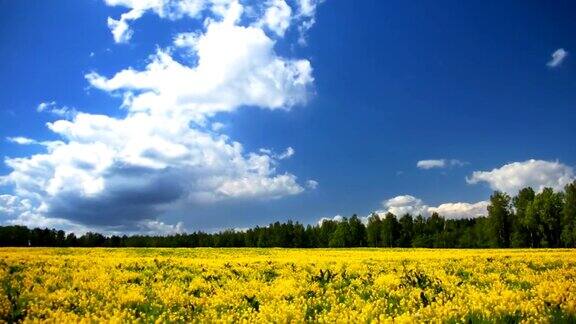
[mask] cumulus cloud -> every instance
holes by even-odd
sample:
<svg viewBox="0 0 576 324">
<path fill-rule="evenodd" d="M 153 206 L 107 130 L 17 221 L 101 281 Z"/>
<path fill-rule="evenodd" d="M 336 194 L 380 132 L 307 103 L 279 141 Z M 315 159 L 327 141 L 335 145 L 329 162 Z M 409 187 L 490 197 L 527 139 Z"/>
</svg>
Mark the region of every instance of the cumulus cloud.
<svg viewBox="0 0 576 324">
<path fill-rule="evenodd" d="M 265 26 L 281 37 L 283 37 L 285 32 L 288 28 L 290 26 L 292 10 L 288 5 L 285 0 L 271 0 L 267 2 L 268 6 L 263 17 L 257 23 L 258 26 Z"/>
<path fill-rule="evenodd" d="M 147 12 L 152 12 L 160 17 L 172 20 L 176 20 L 186 16 L 193 18 L 198 16 L 205 7 L 209 1 L 203 0 L 104 0 L 107 5 L 112 6 L 121 6 L 130 9 L 128 12 L 122 14 L 118 20 L 108 16 L 107 22 L 116 43 L 126 43 L 131 39 L 133 32 L 129 24 L 134 21 L 139 19 Z"/>
<path fill-rule="evenodd" d="M 193 18 L 199 18 L 206 12 L 217 17 L 226 15 L 227 7 L 239 2 L 235 0 L 104 0 L 108 6 L 120 6 L 129 9 L 117 19 L 108 16 L 108 26 L 116 43 L 128 43 L 134 34 L 131 24 L 147 13 L 152 13 L 164 19 L 175 20 L 186 17 Z M 259 28 L 265 28 L 282 38 L 293 21 L 297 22 L 300 44 L 305 45 L 306 41 L 306 33 L 315 23 L 315 18 L 317 7 L 324 0 L 299 0 L 295 1 L 296 14 L 293 14 L 293 10 L 285 0 L 269 0 L 264 2 L 263 14 L 254 21 L 253 25 Z"/>
<path fill-rule="evenodd" d="M 462 166 L 466 164 L 466 163 L 456 159 L 431 159 L 427 160 L 421 160 L 417 162 L 417 167 L 421 169 L 425 169 L 426 170 L 436 168 L 444 168 L 449 167 Z"/>
<path fill-rule="evenodd" d="M 91 85 L 99 89 L 110 92 L 121 92 L 125 99 L 124 105 L 134 112 L 148 112 L 152 114 L 176 114 L 199 121 L 218 112 L 232 111 L 242 106 L 255 106 L 270 109 L 290 109 L 293 105 L 306 103 L 309 87 L 313 81 L 311 63 L 305 59 L 288 59 L 278 56 L 274 50 L 274 41 L 266 35 L 262 29 L 252 26 L 239 26 L 237 22 L 243 9 L 237 2 L 233 2 L 223 14 L 224 18 L 220 21 L 209 20 L 206 29 L 188 49 L 196 54 L 198 63 L 196 66 L 189 66 L 175 60 L 167 50 L 158 50 L 145 70 L 139 71 L 129 68 L 119 72 L 109 79 L 94 72 L 86 76 Z M 181 41 L 179 46 L 184 47 L 190 42 Z"/>
<path fill-rule="evenodd" d="M 16 216 L 30 209 L 31 207 L 30 201 L 26 199 L 21 199 L 17 196 L 5 194 L 0 194 L 0 215 L 5 217 L 9 217 Z"/>
<path fill-rule="evenodd" d="M 301 185 L 294 174 L 276 171 L 280 161 L 295 155 L 292 147 L 279 154 L 264 151 L 247 153 L 242 145 L 222 133 L 223 124 L 209 120 L 214 114 L 232 111 L 244 106 L 289 110 L 294 105 L 305 103 L 313 80 L 310 62 L 304 59 L 289 59 L 277 55 L 274 49 L 275 42 L 258 26 L 251 23 L 241 25 L 244 8 L 238 1 L 186 1 L 152 0 L 146 1 L 106 0 L 106 4 L 127 7 L 130 11 L 119 20 L 133 21 L 146 12 L 152 12 L 163 18 L 197 17 L 207 5 L 215 16 L 206 19 L 201 30 L 175 36 L 173 47 L 157 50 L 144 70 L 125 69 L 108 78 L 93 71 L 85 77 L 92 86 L 123 98 L 124 118 L 78 112 L 46 125 L 60 141 L 42 142 L 22 137 L 11 139 L 18 144 L 44 144 L 46 152 L 25 157 L 9 158 L 5 161 L 11 172 L 0 178 L 0 183 L 14 187 L 14 196 L 28 204 L 26 208 L 10 214 L 11 222 L 34 226 L 52 225 L 80 231 L 90 228 L 109 233 L 154 232 L 174 233 L 184 230 L 184 224 L 166 224 L 160 217 L 173 212 L 185 212 L 193 218 L 195 208 L 224 201 L 267 200 L 298 194 L 315 185 Z M 197 58 L 194 63 L 177 61 L 171 52 L 182 49 Z M 63 115 L 65 111 L 54 102 L 40 104 L 38 110 Z M 126 38 L 127 29 L 117 33 Z"/>
<path fill-rule="evenodd" d="M 382 217 L 389 212 L 399 217 L 409 213 L 414 216 L 419 215 L 426 217 L 435 212 L 448 219 L 452 219 L 473 218 L 486 215 L 486 209 L 488 205 L 488 201 L 482 201 L 475 203 L 455 202 L 457 203 L 445 203 L 438 206 L 430 206 L 426 204 L 420 199 L 410 195 L 400 195 L 384 201 L 383 204 L 384 209 L 375 212 Z"/>
<path fill-rule="evenodd" d="M 488 201 L 481 201 L 474 203 L 461 202 L 445 203 L 435 206 L 426 205 L 423 200 L 411 195 L 401 195 L 382 201 L 383 208 L 367 216 L 359 218 L 366 226 L 371 215 L 376 213 L 382 220 L 388 212 L 394 214 L 398 219 L 406 214 L 410 214 L 414 217 L 420 215 L 424 217 L 428 217 L 434 213 L 437 213 L 446 219 L 468 219 L 486 216 L 487 212 Z M 317 222 L 320 226 L 324 220 L 342 221 L 343 217 L 339 215 L 332 218 L 323 217 Z"/>
<path fill-rule="evenodd" d="M 288 159 L 294 155 L 295 151 L 292 147 L 288 147 L 284 152 L 280 153 L 275 153 L 273 150 L 265 148 L 260 148 L 259 152 L 270 156 L 274 158 L 274 159 L 281 160 Z"/>
<path fill-rule="evenodd" d="M 278 159 L 283 160 L 283 159 L 287 159 L 291 157 L 295 154 L 295 150 L 291 147 L 288 147 L 286 150 L 279 155 L 278 154 Z"/>
<path fill-rule="evenodd" d="M 385 213 L 389 212 L 394 214 L 398 216 L 401 216 L 408 213 L 413 215 L 426 214 L 428 206 L 425 205 L 422 200 L 410 195 L 400 195 L 384 201 L 383 205 L 385 209 L 379 213 Z"/>
<path fill-rule="evenodd" d="M 562 48 L 559 48 L 551 54 L 551 59 L 547 62 L 547 66 L 552 68 L 560 66 L 564 61 L 568 55 L 568 52 Z"/>
<path fill-rule="evenodd" d="M 340 222 L 345 218 L 339 214 L 333 217 L 323 217 L 318 221 L 318 225 L 322 225 L 322 223 L 326 221 L 331 221 Z"/>
<path fill-rule="evenodd" d="M 37 107 L 37 112 L 45 112 L 50 113 L 59 117 L 66 118 L 72 118 L 79 112 L 75 108 L 66 106 L 58 106 L 54 100 L 50 102 L 44 102 L 40 103 Z"/>
<path fill-rule="evenodd" d="M 307 43 L 307 38 L 306 40 L 308 30 L 312 28 L 316 21 L 315 19 L 317 7 L 324 0 L 297 0 L 298 5 L 298 9 L 297 16 L 302 20 L 298 27 L 299 35 L 298 43 L 304 47 Z"/>
<path fill-rule="evenodd" d="M 19 136 L 17 137 L 8 137 L 7 140 L 9 142 L 21 145 L 31 145 L 39 143 L 36 140 L 25 137 Z"/>
<path fill-rule="evenodd" d="M 312 190 L 318 189 L 317 188 L 319 185 L 318 181 L 314 180 L 307 180 L 306 185 L 306 187 Z"/>
<path fill-rule="evenodd" d="M 440 205 L 436 207 L 429 207 L 427 211 L 430 214 L 435 212 L 444 217 L 448 219 L 473 218 L 481 216 L 485 216 L 487 212 L 487 208 L 489 204 L 488 201 L 482 201 L 475 203 L 466 203 L 462 202 L 452 203 L 445 203 Z"/>
<path fill-rule="evenodd" d="M 192 206 L 201 203 L 209 203 L 227 199 L 273 199 L 300 193 L 304 190 L 291 173 L 277 174 L 275 169 L 276 159 L 266 154 L 245 153 L 241 144 L 230 140 L 225 136 L 190 128 L 186 120 L 163 118 L 142 113 L 119 119 L 106 116 L 80 113 L 73 121 L 61 120 L 49 124 L 49 128 L 64 139 L 65 143 L 51 148 L 44 154 L 38 154 L 25 158 L 8 158 L 5 163 L 14 170 L 3 179 L 15 186 L 19 196 L 38 202 L 41 206 L 39 212 L 47 217 L 68 219 L 77 223 L 96 226 L 139 226 L 141 220 L 148 222 L 174 205 Z"/>
<path fill-rule="evenodd" d="M 515 195 L 521 189 L 529 186 L 537 191 L 541 191 L 546 187 L 550 187 L 556 190 L 562 190 L 565 185 L 569 183 L 575 178 L 573 168 L 556 161 L 548 161 L 531 159 L 523 162 L 515 162 L 507 164 L 499 168 L 496 168 L 490 171 L 474 171 L 472 175 L 465 180 L 470 184 L 476 184 L 481 182 L 485 182 L 489 185 L 491 189 L 505 192 L 511 195 Z"/>
</svg>

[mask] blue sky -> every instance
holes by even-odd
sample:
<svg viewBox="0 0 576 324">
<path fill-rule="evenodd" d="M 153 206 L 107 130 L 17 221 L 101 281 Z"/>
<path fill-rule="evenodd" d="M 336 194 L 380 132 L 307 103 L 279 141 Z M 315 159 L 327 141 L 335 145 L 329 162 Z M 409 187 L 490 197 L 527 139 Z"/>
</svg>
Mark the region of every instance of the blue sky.
<svg viewBox="0 0 576 324">
<path fill-rule="evenodd" d="M 253 2 L 222 1 L 219 7 L 209 0 L 171 1 L 87 0 L 35 1 L 0 1 L 0 88 L 0 151 L 8 160 L 1 167 L 0 222 L 55 227 L 79 231 L 162 232 L 240 228 L 290 219 L 312 224 L 323 217 L 365 215 L 373 211 L 427 213 L 440 210 L 448 217 L 473 217 L 485 209 L 485 200 L 495 188 L 512 194 L 523 185 L 560 188 L 574 177 L 576 127 L 576 67 L 572 53 L 576 46 L 576 26 L 574 2 L 512 1 L 490 4 L 483 1 L 365 1 L 313 0 Z M 125 23 L 127 30 L 114 29 Z M 236 152 L 234 141 L 243 148 Z"/>
</svg>

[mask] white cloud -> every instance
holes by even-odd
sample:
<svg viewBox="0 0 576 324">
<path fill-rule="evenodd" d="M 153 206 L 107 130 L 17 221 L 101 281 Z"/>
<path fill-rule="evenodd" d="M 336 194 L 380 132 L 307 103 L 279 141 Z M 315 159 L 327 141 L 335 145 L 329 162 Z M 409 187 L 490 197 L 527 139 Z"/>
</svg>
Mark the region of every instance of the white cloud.
<svg viewBox="0 0 576 324">
<path fill-rule="evenodd" d="M 279 154 L 270 149 L 264 148 L 259 149 L 259 152 L 270 156 L 277 160 L 282 160 L 291 158 L 295 153 L 295 151 L 292 147 L 288 147 L 284 152 L 280 153 Z"/>
<path fill-rule="evenodd" d="M 211 124 L 211 129 L 215 132 L 219 132 L 225 128 L 226 126 L 226 125 L 220 122 L 215 122 Z"/>
<path fill-rule="evenodd" d="M 288 147 L 285 151 L 278 156 L 279 161 L 280 160 L 287 159 L 291 157 L 295 154 L 295 150 L 291 147 Z"/>
<path fill-rule="evenodd" d="M 219 22 L 210 21 L 204 34 L 200 35 L 194 48 L 190 48 L 198 57 L 198 66 L 188 66 L 174 60 L 168 51 L 160 49 L 143 72 L 130 69 L 123 70 L 110 78 L 106 78 L 96 73 L 90 73 L 86 77 L 94 87 L 111 92 L 119 91 L 125 95 L 125 106 L 132 111 L 148 111 L 153 114 L 165 114 L 170 106 L 169 113 L 176 114 L 199 121 L 218 112 L 231 111 L 243 106 L 254 106 L 272 109 L 288 109 L 297 104 L 305 103 L 308 95 L 308 88 L 313 82 L 312 69 L 309 61 L 304 59 L 295 60 L 279 57 L 274 50 L 274 42 L 260 28 L 239 26 L 229 22 L 225 19 Z M 234 11 L 231 7 L 224 17 L 234 17 Z"/>
<path fill-rule="evenodd" d="M 151 220 L 149 221 L 144 221 L 138 224 L 138 229 L 137 233 L 143 234 L 154 235 L 160 234 L 164 235 L 169 234 L 175 234 L 187 232 L 182 222 L 179 222 L 173 225 L 171 224 L 167 224 L 161 221 Z"/>
<path fill-rule="evenodd" d="M 52 102 L 44 102 L 40 103 L 37 107 L 37 111 L 40 112 L 46 112 L 50 113 L 59 117 L 67 118 L 69 119 L 74 117 L 78 112 L 75 108 L 71 107 L 63 106 L 58 106 L 56 102 L 54 101 L 50 101 Z"/>
<path fill-rule="evenodd" d="M 183 229 L 183 224 L 170 225 L 159 220 L 166 214 L 184 212 L 194 218 L 194 208 L 223 201 L 276 199 L 305 191 L 294 174 L 277 172 L 276 165 L 295 154 L 291 147 L 281 154 L 246 152 L 241 144 L 220 133 L 224 125 L 210 120 L 215 113 L 232 111 L 244 106 L 255 106 L 267 109 L 287 109 L 306 102 L 308 91 L 313 82 L 309 60 L 283 58 L 274 53 L 275 42 L 259 27 L 252 24 L 240 25 L 243 7 L 238 1 L 190 1 L 150 0 L 146 1 L 106 0 L 107 4 L 128 7 L 129 11 L 118 20 L 126 23 L 138 19 L 144 12 L 153 12 L 162 18 L 178 19 L 184 16 L 195 17 L 207 6 L 216 17 L 207 18 L 201 30 L 174 37 L 174 47 L 158 50 L 144 70 L 125 69 L 108 78 L 93 72 L 85 76 L 93 87 L 122 96 L 126 117 L 116 117 L 76 112 L 67 119 L 57 120 L 46 125 L 61 141 L 41 142 L 23 137 L 13 142 L 44 145 L 47 152 L 19 158 L 6 158 L 6 164 L 12 171 L 0 179 L 2 183 L 14 187 L 14 195 L 30 203 L 28 208 L 12 218 L 12 222 L 34 226 L 50 224 L 81 231 L 87 228 L 95 228 L 103 232 L 145 232 L 152 231 L 177 232 Z M 69 111 L 57 106 L 54 101 L 39 105 L 38 110 L 64 116 Z M 177 62 L 172 55 L 175 50 L 183 50 L 198 58 L 192 63 Z M 130 34 L 130 28 L 117 31 L 118 41 Z"/>
<path fill-rule="evenodd" d="M 243 8 L 237 0 L 104 0 L 108 6 L 122 6 L 130 10 L 122 14 L 119 19 L 108 17 L 108 25 L 116 43 L 125 43 L 129 42 L 133 34 L 130 24 L 149 12 L 153 13 L 164 19 L 175 20 L 185 17 L 200 18 L 205 11 L 219 18 L 225 16 L 228 8 Z M 263 14 L 254 21 L 254 25 L 259 28 L 265 27 L 281 38 L 294 20 L 298 23 L 299 43 L 305 46 L 306 40 L 306 33 L 315 23 L 315 18 L 317 7 L 324 0 L 296 0 L 295 5 L 296 15 L 292 14 L 293 10 L 285 0 L 269 0 L 264 3 L 265 9 Z M 243 11 L 239 10 L 237 20 Z"/>
<path fill-rule="evenodd" d="M 199 33 L 193 32 L 188 32 L 184 33 L 180 33 L 175 36 L 173 42 L 174 46 L 181 48 L 184 48 L 192 51 L 196 51 L 197 49 L 198 39 L 200 35 Z"/>
<path fill-rule="evenodd" d="M 405 214 L 420 215 L 427 215 L 428 206 L 425 205 L 422 200 L 410 195 L 402 195 L 383 201 L 384 210 L 377 213 L 384 214 L 388 212 L 392 213 L 400 217 Z"/>
<path fill-rule="evenodd" d="M 255 24 L 258 26 L 265 26 L 269 29 L 275 32 L 278 36 L 283 37 L 286 31 L 290 25 L 291 19 L 292 10 L 288 5 L 285 0 L 269 0 L 267 3 L 267 8 L 265 11 L 264 16 Z"/>
<path fill-rule="evenodd" d="M 53 150 L 56 147 L 65 144 L 61 141 L 39 141 L 29 138 L 21 136 L 16 136 L 18 137 L 7 137 L 6 139 L 8 142 L 20 145 L 40 145 L 45 147 L 49 150 Z M 0 179 L 2 179 L 1 176 Z"/>
<path fill-rule="evenodd" d="M 6 216 L 10 217 L 16 216 L 30 209 L 31 205 L 29 200 L 25 199 L 21 199 L 16 196 L 5 194 L 0 194 L 0 215 L 6 217 Z"/>
<path fill-rule="evenodd" d="M 331 218 L 329 217 L 323 217 L 318 221 L 318 225 L 323 225 L 321 224 L 325 221 L 331 221 L 340 222 L 345 218 L 339 214 Z"/>
<path fill-rule="evenodd" d="M 436 207 L 428 207 L 428 214 L 435 212 L 444 217 L 448 219 L 469 218 L 473 218 L 481 216 L 485 216 L 487 213 L 487 207 L 489 203 L 486 201 L 482 201 L 475 203 L 466 203 L 462 202 L 452 203 L 445 203 L 440 205 Z"/>
<path fill-rule="evenodd" d="M 474 184 L 482 182 L 488 183 L 491 189 L 505 192 L 511 195 L 515 195 L 520 189 L 530 186 L 536 191 L 540 191 L 546 187 L 550 187 L 556 190 L 562 190 L 564 186 L 574 179 L 574 172 L 572 168 L 557 161 L 547 161 L 531 159 L 523 162 L 515 162 L 507 164 L 499 168 L 496 168 L 490 171 L 474 171 L 471 177 L 466 179 L 467 183 Z"/>
<path fill-rule="evenodd" d="M 435 212 L 447 219 L 453 219 L 472 218 L 485 215 L 488 202 L 486 201 L 482 201 L 475 203 L 455 202 L 457 203 L 445 203 L 438 206 L 430 206 L 426 204 L 420 199 L 410 195 L 401 195 L 384 201 L 383 204 L 384 209 L 375 212 L 382 217 L 389 212 L 399 217 L 401 217 L 406 214 L 410 214 L 414 216 L 420 215 L 427 217 Z"/>
<path fill-rule="evenodd" d="M 449 167 L 462 166 L 466 164 L 466 163 L 456 159 L 430 159 L 428 160 L 421 160 L 417 162 L 417 167 L 421 169 L 444 168 Z"/>
<path fill-rule="evenodd" d="M 306 183 L 306 187 L 312 190 L 318 189 L 317 188 L 319 185 L 318 181 L 314 180 L 308 180 Z"/>
<path fill-rule="evenodd" d="M 25 137 L 20 136 L 18 137 L 8 137 L 7 140 L 12 143 L 15 143 L 21 145 L 31 145 L 39 143 L 36 140 Z"/>
<path fill-rule="evenodd" d="M 319 4 L 323 2 L 323 0 L 297 0 L 298 8 L 297 17 L 301 19 L 300 25 L 298 26 L 299 36 L 298 43 L 304 47 L 307 43 L 306 37 L 307 37 L 306 33 L 312 28 L 316 21 L 315 17 L 317 8 Z"/>
<path fill-rule="evenodd" d="M 557 67 L 561 65 L 568 55 L 568 52 L 562 48 L 559 48 L 551 54 L 551 60 L 547 62 L 547 66 L 551 67 L 552 68 Z"/>
<path fill-rule="evenodd" d="M 133 32 L 129 23 L 139 19 L 147 12 L 152 12 L 162 18 L 176 20 L 186 16 L 191 17 L 197 17 L 205 7 L 208 1 L 202 0 L 104 0 L 107 5 L 112 6 L 121 6 L 131 9 L 127 12 L 122 14 L 119 19 L 108 17 L 107 22 L 116 43 L 126 43 L 131 39 Z"/>
<path fill-rule="evenodd" d="M 442 160 L 422 160 L 417 162 L 417 167 L 421 169 L 443 168 L 447 165 L 446 164 L 445 160 L 441 159 Z"/>
<path fill-rule="evenodd" d="M 289 174 L 275 174 L 276 159 L 266 154 L 244 153 L 240 143 L 230 141 L 225 135 L 216 135 L 189 127 L 186 120 L 163 118 L 142 113 L 131 115 L 122 120 L 106 116 L 80 113 L 73 121 L 61 120 L 49 124 L 49 128 L 64 139 L 65 143 L 54 147 L 45 154 L 37 154 L 27 158 L 7 158 L 6 163 L 13 170 L 4 180 L 14 185 L 19 196 L 35 201 L 43 207 L 39 211 L 50 217 L 68 219 L 82 224 L 99 225 L 134 221 L 133 225 L 143 220 L 152 220 L 172 205 L 193 205 L 233 199 L 273 199 L 300 193 L 305 189 L 296 182 L 296 176 Z"/>
</svg>

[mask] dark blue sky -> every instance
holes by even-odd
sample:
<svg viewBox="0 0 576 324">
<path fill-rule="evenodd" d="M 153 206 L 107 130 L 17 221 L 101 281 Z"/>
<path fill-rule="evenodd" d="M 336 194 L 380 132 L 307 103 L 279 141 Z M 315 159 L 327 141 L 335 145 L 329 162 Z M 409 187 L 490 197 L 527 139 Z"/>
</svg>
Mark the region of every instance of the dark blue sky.
<svg viewBox="0 0 576 324">
<path fill-rule="evenodd" d="M 264 147 L 280 152 L 290 145 L 297 153 L 278 165 L 278 173 L 289 172 L 300 180 L 313 179 L 320 183 L 317 189 L 281 199 L 235 203 L 226 202 L 170 213 L 162 217 L 168 222 L 183 221 L 187 228 L 245 227 L 288 218 L 308 222 L 336 215 L 365 214 L 382 208 L 382 200 L 405 194 L 416 196 L 432 206 L 447 202 L 474 202 L 485 200 L 492 190 L 486 183 L 468 184 L 465 178 L 478 170 L 488 171 L 508 163 L 533 159 L 559 162 L 568 166 L 576 165 L 576 64 L 572 53 L 576 48 L 576 4 L 572 1 L 359 1 L 327 0 L 318 7 L 315 25 L 308 31 L 307 46 L 298 46 L 296 28 L 289 29 L 285 38 L 277 39 L 275 53 L 284 57 L 308 59 L 312 64 L 314 80 L 309 101 L 287 111 L 244 107 L 229 113 L 219 113 L 213 118 L 226 124 L 226 135 L 242 144 L 248 153 Z M 169 46 L 176 33 L 201 27 L 201 22 L 187 18 L 171 22 L 149 13 L 131 24 L 135 34 L 128 44 L 115 44 L 106 22 L 108 16 L 117 17 L 127 10 L 122 7 L 109 7 L 97 0 L 20 1 L 0 0 L 0 137 L 24 136 L 38 140 L 53 140 L 59 137 L 45 127 L 45 123 L 55 120 L 54 116 L 35 111 L 39 103 L 52 101 L 85 112 L 102 114 L 122 118 L 127 112 L 119 108 L 122 99 L 89 86 L 84 75 L 92 71 L 108 77 L 125 68 L 144 69 L 156 48 Z M 2 140 L 0 150 L 3 156 L 24 157 L 44 151 L 43 147 L 18 145 Z M 415 167 L 418 161 L 428 159 L 457 159 L 465 165 L 425 170 Z M 546 66 L 553 52 L 560 48 L 566 49 L 568 56 L 556 67 Z M 12 169 L 2 164 L 0 174 L 6 175 Z M 9 194 L 13 187 L 6 185 L 4 191 Z"/>
</svg>

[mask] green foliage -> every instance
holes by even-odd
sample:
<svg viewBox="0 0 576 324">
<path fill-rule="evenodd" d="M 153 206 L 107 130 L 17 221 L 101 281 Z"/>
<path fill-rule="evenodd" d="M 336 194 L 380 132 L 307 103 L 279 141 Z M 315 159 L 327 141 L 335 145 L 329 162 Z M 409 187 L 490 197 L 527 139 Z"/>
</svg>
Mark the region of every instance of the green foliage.
<svg viewBox="0 0 576 324">
<path fill-rule="evenodd" d="M 383 246 L 387 247 L 391 247 L 398 246 L 397 241 L 399 237 L 400 231 L 400 226 L 397 219 L 395 215 L 391 213 L 387 213 L 382 223 L 381 230 L 381 234 Z"/>
<path fill-rule="evenodd" d="M 381 246 L 382 242 L 381 237 L 381 227 L 382 223 L 380 218 L 377 214 L 373 213 L 368 219 L 367 232 L 367 242 L 368 246 L 373 247 Z"/>
<path fill-rule="evenodd" d="M 512 228 L 512 210 L 511 199 L 507 194 L 497 191 L 490 197 L 490 204 L 488 207 L 488 216 L 492 237 L 492 242 L 495 247 L 509 247 L 510 243 Z"/>
<path fill-rule="evenodd" d="M 92 247 L 282 247 L 286 248 L 347 247 L 416 247 L 441 248 L 533 247 L 576 247 L 576 181 L 565 187 L 565 192 L 555 192 L 549 187 L 536 194 L 532 188 L 523 188 L 513 199 L 504 193 L 496 192 L 490 197 L 490 203 L 487 209 L 488 217 L 479 217 L 471 219 L 444 219 L 441 215 L 434 213 L 428 217 L 405 214 L 399 220 L 395 214 L 387 213 L 382 220 L 380 215 L 374 213 L 368 217 L 366 226 L 362 219 L 356 215 L 339 221 L 326 219 L 319 224 L 305 226 L 297 222 L 289 221 L 285 223 L 276 222 L 264 227 L 257 227 L 242 231 L 228 230 L 211 234 L 200 232 L 162 236 L 134 235 L 130 236 L 104 236 L 98 233 L 90 232 L 78 237 L 74 234 L 52 229 L 29 229 L 23 226 L 0 226 L 0 246 L 36 246 L 59 247 L 75 246 Z"/>
<path fill-rule="evenodd" d="M 569 184 L 565 187 L 564 196 L 564 204 L 562 212 L 562 225 L 561 240 L 563 245 L 567 247 L 572 247 L 576 246 L 576 181 L 572 182 L 574 183 Z"/>
<path fill-rule="evenodd" d="M 528 216 L 528 211 L 535 197 L 535 192 L 530 186 L 521 190 L 517 196 L 513 198 L 513 205 L 516 213 L 513 224 L 513 232 L 511 244 L 514 247 L 531 246 L 534 239 L 535 233 L 538 229 L 533 226 L 535 225 Z"/>
</svg>

